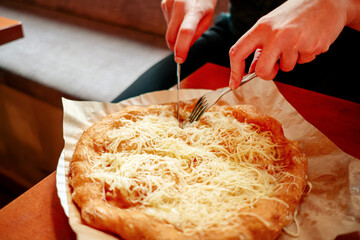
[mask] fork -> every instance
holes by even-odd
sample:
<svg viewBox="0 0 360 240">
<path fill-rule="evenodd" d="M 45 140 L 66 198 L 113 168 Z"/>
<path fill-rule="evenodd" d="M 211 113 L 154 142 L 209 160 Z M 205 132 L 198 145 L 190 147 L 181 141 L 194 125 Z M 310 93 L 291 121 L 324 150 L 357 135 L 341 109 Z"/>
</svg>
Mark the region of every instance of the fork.
<svg viewBox="0 0 360 240">
<path fill-rule="evenodd" d="M 189 117 L 189 123 L 191 123 L 198 120 L 205 112 L 219 100 L 222 96 L 231 91 L 232 90 L 228 87 L 221 89 L 204 94 L 198 101 L 195 106 Z M 242 80 L 240 86 L 248 82 L 257 76 L 255 72 L 245 76 Z"/>
</svg>

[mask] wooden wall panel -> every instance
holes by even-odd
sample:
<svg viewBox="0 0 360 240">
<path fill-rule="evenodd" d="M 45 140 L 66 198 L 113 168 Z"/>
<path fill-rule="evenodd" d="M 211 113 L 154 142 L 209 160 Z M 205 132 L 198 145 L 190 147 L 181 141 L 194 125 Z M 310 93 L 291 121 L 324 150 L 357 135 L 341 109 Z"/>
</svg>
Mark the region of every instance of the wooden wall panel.
<svg viewBox="0 0 360 240">
<path fill-rule="evenodd" d="M 161 0 L 14 0 L 16 1 L 25 2 L 30 4 L 70 13 L 83 16 L 89 18 L 106 22 L 159 35 L 164 35 L 166 31 L 166 24 L 160 6 Z M 228 7 L 228 0 L 223 1 L 219 0 L 215 15 L 222 11 L 227 11 Z"/>
</svg>

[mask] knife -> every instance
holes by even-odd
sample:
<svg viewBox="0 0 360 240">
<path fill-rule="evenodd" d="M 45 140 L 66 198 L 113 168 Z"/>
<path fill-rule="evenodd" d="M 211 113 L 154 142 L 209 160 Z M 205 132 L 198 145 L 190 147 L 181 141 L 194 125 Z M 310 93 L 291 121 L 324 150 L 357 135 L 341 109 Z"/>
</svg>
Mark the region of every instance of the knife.
<svg viewBox="0 0 360 240">
<path fill-rule="evenodd" d="M 181 64 L 177 63 L 177 118 L 179 123 L 179 127 L 181 127 L 180 120 L 179 109 L 180 111 L 180 65 Z"/>
</svg>

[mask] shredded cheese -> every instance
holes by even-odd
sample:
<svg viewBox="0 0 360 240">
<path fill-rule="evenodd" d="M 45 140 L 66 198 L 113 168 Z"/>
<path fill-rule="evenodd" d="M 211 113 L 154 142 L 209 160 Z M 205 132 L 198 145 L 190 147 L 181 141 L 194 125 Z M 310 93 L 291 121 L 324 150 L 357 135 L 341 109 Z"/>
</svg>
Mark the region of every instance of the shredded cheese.
<svg viewBox="0 0 360 240">
<path fill-rule="evenodd" d="M 283 227 L 284 232 L 285 232 L 290 236 L 295 237 L 299 237 L 300 235 L 300 226 L 299 222 L 297 218 L 298 211 L 298 207 L 295 211 L 293 216 L 294 220 L 294 221 L 296 232 L 292 232 L 292 231 L 288 229 L 288 225 L 287 227 Z"/>
<path fill-rule="evenodd" d="M 232 117 L 226 111 L 205 113 L 202 121 L 189 124 L 184 128 L 179 128 L 177 120 L 174 115 L 167 113 L 175 110 L 168 106 L 163 106 L 162 114 L 137 115 L 135 120 L 125 116 L 121 119 L 121 123 L 109 132 L 106 144 L 106 150 L 100 157 L 90 158 L 93 163 L 92 178 L 105 182 L 109 187 L 109 191 L 119 190 L 122 197 L 133 207 L 140 208 L 148 214 L 173 225 L 178 229 L 189 235 L 211 228 L 226 228 L 229 224 L 237 221 L 240 209 L 251 208 L 261 199 L 268 199 L 285 203 L 279 199 L 272 197 L 275 191 L 281 187 L 277 181 L 283 176 L 278 168 L 266 169 L 260 165 L 265 162 L 274 162 L 279 161 L 278 147 L 274 142 L 271 132 L 262 132 L 258 126 L 246 123 L 241 123 Z M 263 220 L 265 226 L 269 225 Z"/>
</svg>

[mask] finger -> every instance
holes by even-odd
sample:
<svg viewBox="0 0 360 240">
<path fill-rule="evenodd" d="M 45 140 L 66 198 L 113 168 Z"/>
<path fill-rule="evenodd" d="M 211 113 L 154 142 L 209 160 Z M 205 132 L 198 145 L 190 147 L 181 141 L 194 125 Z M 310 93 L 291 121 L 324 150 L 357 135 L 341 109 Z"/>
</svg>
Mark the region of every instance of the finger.
<svg viewBox="0 0 360 240">
<path fill-rule="evenodd" d="M 176 42 L 174 51 L 175 53 L 175 61 L 179 63 L 183 63 L 187 56 L 189 50 L 192 45 L 205 31 L 209 27 L 212 18 L 212 14 L 207 14 L 201 18 L 201 14 L 189 14 L 185 16 L 185 17 L 183 22 L 180 27 Z"/>
<path fill-rule="evenodd" d="M 256 74 L 261 78 L 266 80 L 270 80 L 274 79 L 279 69 L 279 65 L 278 61 L 279 55 L 278 50 L 277 50 L 270 46 L 270 47 L 267 48 L 262 50 L 261 55 L 260 55 L 256 65 L 255 70 Z"/>
<path fill-rule="evenodd" d="M 199 23 L 198 24 L 197 29 L 194 36 L 192 43 L 194 43 L 209 27 L 211 23 L 213 15 L 214 14 L 210 13 L 202 17 Z"/>
<path fill-rule="evenodd" d="M 283 52 L 280 57 L 280 69 L 285 72 L 288 72 L 293 70 L 298 60 L 299 55 L 297 51 L 286 51 L 288 52 Z"/>
<path fill-rule="evenodd" d="M 266 80 L 273 80 L 276 76 L 278 72 L 280 67 L 279 68 L 279 63 L 277 62 L 272 66 L 273 67 L 268 70 L 270 71 L 265 74 L 262 73 L 261 70 L 257 70 L 258 68 L 258 63 L 255 67 L 255 70 L 254 70 L 257 76 L 259 76 L 261 79 Z"/>
<path fill-rule="evenodd" d="M 262 51 L 262 49 L 256 49 L 256 51 L 255 51 L 253 59 L 250 65 L 250 67 L 248 73 L 251 73 L 255 71 L 255 68 L 257 63 Z"/>
<path fill-rule="evenodd" d="M 242 78 L 243 78 L 245 69 L 245 60 L 241 60 L 243 61 L 237 61 L 236 63 L 232 63 L 230 64 L 231 70 L 230 76 L 229 87 L 234 90 L 235 89 L 236 89 L 240 86 Z"/>
<path fill-rule="evenodd" d="M 261 47 L 261 40 L 250 30 L 241 37 L 230 50 L 229 54 L 230 58 L 230 63 L 231 69 L 230 80 L 229 84 L 230 88 L 235 89 L 239 87 L 244 74 L 245 68 L 245 59 L 253 52 L 258 48 Z"/>
<path fill-rule="evenodd" d="M 171 16 L 173 5 L 173 0 L 162 0 L 161 3 L 161 8 L 165 19 L 167 24 L 168 24 L 171 18 Z"/>
<path fill-rule="evenodd" d="M 316 55 L 315 54 L 299 53 L 299 57 L 297 61 L 297 63 L 302 64 L 307 63 L 313 61 L 316 57 Z"/>
<path fill-rule="evenodd" d="M 183 2 L 177 2 L 179 1 L 175 2 L 173 6 L 170 20 L 168 26 L 166 34 L 166 38 L 167 42 L 168 45 L 171 50 L 174 50 L 174 45 L 175 45 L 178 34 L 179 29 L 184 18 L 185 13 L 184 4 Z"/>
<path fill-rule="evenodd" d="M 299 56 L 297 62 L 297 63 L 302 64 L 307 63 L 313 61 L 316 57 L 316 56 L 328 51 L 330 45 L 328 44 L 326 40 L 323 40 L 320 39 L 316 40 L 308 42 L 301 47 L 299 51 Z"/>
<path fill-rule="evenodd" d="M 200 21 L 200 16 L 196 14 L 191 13 L 186 15 L 185 16 L 183 21 L 178 32 L 178 34 L 175 45 L 174 50 L 175 57 L 175 61 L 179 63 L 183 63 L 185 60 L 187 56 L 190 47 L 193 42 L 197 29 L 198 25 Z"/>
</svg>

